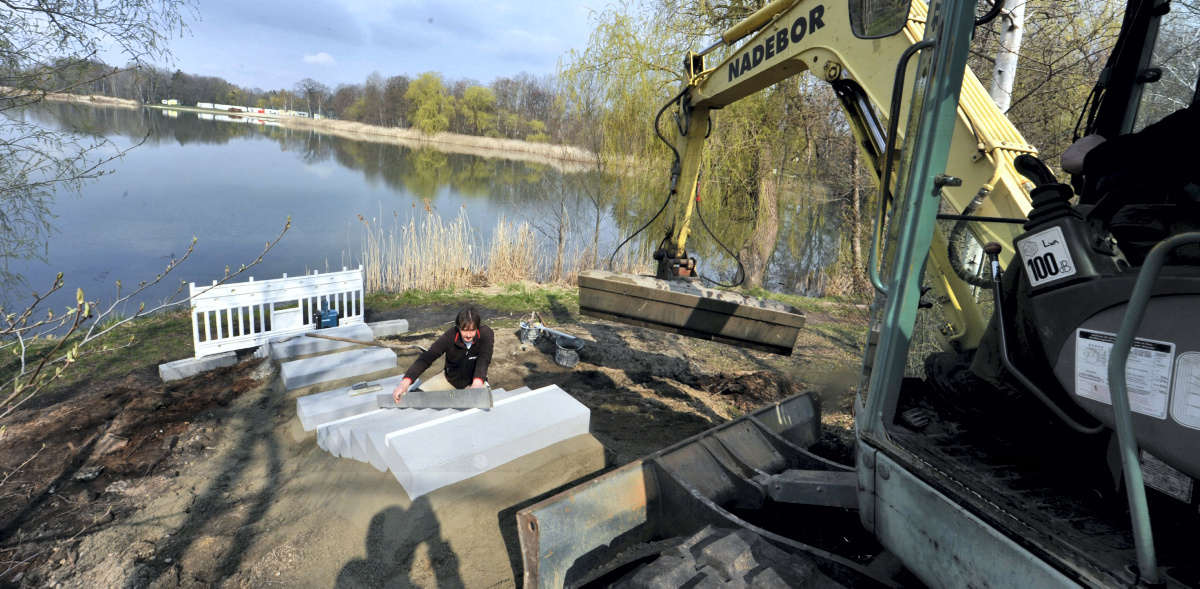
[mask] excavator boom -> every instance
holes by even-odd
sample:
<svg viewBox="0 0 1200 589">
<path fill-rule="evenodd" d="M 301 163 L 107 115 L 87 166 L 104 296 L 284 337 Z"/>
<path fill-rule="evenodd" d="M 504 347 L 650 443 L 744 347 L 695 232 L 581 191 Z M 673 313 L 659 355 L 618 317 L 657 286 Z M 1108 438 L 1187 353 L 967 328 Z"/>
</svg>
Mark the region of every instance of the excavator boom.
<svg viewBox="0 0 1200 589">
<path fill-rule="evenodd" d="M 879 180 L 885 169 L 886 134 L 877 117 L 907 119 L 908 101 L 900 100 L 898 112 L 892 113 L 894 88 L 912 87 L 912 67 L 901 84 L 896 84 L 896 59 L 922 40 L 927 16 L 925 3 L 915 0 L 898 34 L 862 39 L 853 31 L 851 3 L 823 0 L 775 1 L 723 35 L 721 44 L 738 41 L 748 29 L 757 31 L 714 66 L 706 67 L 704 55 L 688 54 L 684 82 L 678 102 L 681 125 L 674 147 L 679 155 L 672 182 L 667 248 L 655 255 L 660 259 L 654 289 L 689 293 L 667 305 L 636 295 L 623 284 L 628 278 L 614 273 L 581 272 L 581 311 L 588 315 L 695 336 L 727 341 L 728 316 L 745 316 L 741 330 L 769 332 L 783 324 L 803 322 L 801 311 L 783 306 L 772 306 L 777 312 L 795 315 L 795 320 L 772 314 L 755 328 L 753 312 L 739 313 L 735 308 L 715 315 L 703 307 L 710 296 L 679 284 L 698 280 L 695 263 L 686 250 L 701 184 L 701 166 L 711 112 L 805 71 L 818 76 L 835 86 L 862 151 Z M 1037 153 L 997 108 L 969 68 L 965 73 L 946 174 L 961 180 L 961 184 L 942 187 L 942 195 L 953 212 L 994 218 L 1023 219 L 1030 208 L 1029 185 L 1014 169 L 1013 159 L 1023 153 Z M 925 274 L 941 302 L 948 324 L 939 332 L 947 349 L 969 350 L 977 346 L 987 321 L 975 303 L 972 288 L 953 267 L 949 253 L 951 244 L 938 232 Z M 1020 233 L 1019 225 L 996 223 L 969 223 L 979 243 L 994 241 L 1003 244 L 1002 263 L 1012 258 L 1012 238 Z M 742 304 L 755 309 L 770 305 L 747 296 Z M 905 131 L 900 130 L 893 146 L 898 149 Z M 774 352 L 789 353 L 786 349 L 768 345 Z M 884 207 L 890 200 L 890 194 L 879 199 Z M 757 340 L 752 337 L 744 341 L 751 348 Z"/>
</svg>

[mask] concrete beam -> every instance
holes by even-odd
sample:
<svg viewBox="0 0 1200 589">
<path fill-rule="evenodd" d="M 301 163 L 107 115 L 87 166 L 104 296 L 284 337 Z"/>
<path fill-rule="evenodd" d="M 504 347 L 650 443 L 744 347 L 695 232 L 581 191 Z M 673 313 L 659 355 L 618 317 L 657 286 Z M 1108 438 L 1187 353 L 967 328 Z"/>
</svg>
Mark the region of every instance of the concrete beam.
<svg viewBox="0 0 1200 589">
<path fill-rule="evenodd" d="M 396 356 L 392 349 L 369 347 L 286 362 L 281 364 L 281 374 L 286 390 L 290 391 L 298 388 L 315 384 L 349 378 L 374 372 L 396 368 Z"/>
<path fill-rule="evenodd" d="M 270 354 L 272 359 L 278 361 L 287 361 L 297 357 L 338 351 L 353 348 L 356 344 L 317 338 L 307 337 L 304 333 L 270 341 Z M 319 330 L 313 330 L 312 333 L 371 342 L 375 337 L 373 330 L 365 324 L 360 323 Z"/>
<path fill-rule="evenodd" d="M 439 488 L 470 478 L 512 460 L 570 438 L 589 433 L 590 411 L 561 389 L 554 385 L 498 401 L 492 410 L 469 409 L 386 435 L 385 462 L 412 500 Z"/>
<path fill-rule="evenodd" d="M 394 320 L 384 321 L 367 324 L 373 332 L 375 338 L 380 338 L 398 335 L 409 332 L 409 325 L 407 319 L 398 319 Z"/>
<path fill-rule="evenodd" d="M 159 365 L 159 374 L 164 383 L 193 376 L 217 368 L 231 366 L 237 363 L 237 353 L 232 351 L 198 358 L 188 358 Z"/>
<path fill-rule="evenodd" d="M 320 425 L 372 411 L 378 408 L 376 399 L 377 395 L 385 393 L 390 394 L 395 387 L 399 385 L 403 375 L 362 383 L 297 398 L 297 414 L 305 431 L 312 431 Z M 380 390 L 355 395 L 356 390 L 352 386 L 364 385 L 368 388 L 378 385 Z"/>
</svg>

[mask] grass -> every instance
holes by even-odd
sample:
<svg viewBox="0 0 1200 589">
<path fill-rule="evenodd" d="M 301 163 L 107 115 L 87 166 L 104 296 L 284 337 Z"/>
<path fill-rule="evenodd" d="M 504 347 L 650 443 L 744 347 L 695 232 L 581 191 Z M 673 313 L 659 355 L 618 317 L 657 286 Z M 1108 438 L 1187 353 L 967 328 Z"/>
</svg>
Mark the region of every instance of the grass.
<svg viewBox="0 0 1200 589">
<path fill-rule="evenodd" d="M 425 306 L 463 306 L 467 304 L 503 312 L 522 313 L 541 312 L 548 323 L 574 322 L 579 312 L 578 290 L 572 287 L 554 284 L 544 285 L 527 282 L 513 282 L 498 287 L 476 288 L 449 288 L 430 291 L 410 290 L 395 294 L 375 292 L 367 295 L 365 301 L 367 307 L 374 311 L 384 311 Z"/>
<path fill-rule="evenodd" d="M 81 355 L 77 362 L 63 371 L 62 375 L 37 395 L 44 396 L 75 387 L 90 381 L 122 377 L 136 370 L 194 355 L 189 315 L 185 310 L 150 315 L 125 323 L 81 349 Z M 0 363 L 0 382 L 8 382 L 20 369 L 20 359 L 11 353 L 11 347 L 4 350 L 3 359 Z M 26 358 L 27 370 L 35 366 L 40 353 L 48 352 L 58 341 L 40 339 L 29 346 Z M 59 365 L 47 366 L 48 374 L 52 374 Z M 68 341 L 59 352 L 63 354 L 72 342 Z M 3 392 L 5 397 L 12 391 L 6 387 Z"/>
<path fill-rule="evenodd" d="M 870 304 L 867 298 L 838 295 L 815 298 L 781 293 L 771 292 L 761 288 L 748 288 L 740 291 L 744 294 L 758 298 L 778 301 L 807 312 L 819 311 L 828 312 L 833 308 L 842 308 Z"/>
</svg>

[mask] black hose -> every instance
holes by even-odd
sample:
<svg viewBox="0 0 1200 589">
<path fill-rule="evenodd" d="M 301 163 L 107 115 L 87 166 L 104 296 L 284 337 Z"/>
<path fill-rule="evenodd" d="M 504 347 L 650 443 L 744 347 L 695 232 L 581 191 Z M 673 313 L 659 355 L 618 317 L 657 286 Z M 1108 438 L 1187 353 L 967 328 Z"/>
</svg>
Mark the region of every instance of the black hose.
<svg viewBox="0 0 1200 589">
<path fill-rule="evenodd" d="M 978 27 L 988 23 L 995 19 L 1001 12 L 1004 6 L 1005 2 L 1004 0 L 994 0 L 992 8 L 984 15 L 975 20 L 974 26 Z"/>
<path fill-rule="evenodd" d="M 735 254 L 719 240 L 707 225 L 701 212 L 700 199 L 697 199 L 696 206 L 697 213 L 702 225 L 709 234 L 738 264 L 740 280 L 733 284 L 725 284 L 697 274 L 701 278 L 713 284 L 727 288 L 731 288 L 739 286 L 744 283 L 746 275 L 745 269 L 739 257 Z"/>
<path fill-rule="evenodd" d="M 681 164 L 681 157 L 677 149 L 663 137 L 659 128 L 659 122 L 662 115 L 671 105 L 676 103 L 688 91 L 686 87 L 661 107 L 654 120 L 654 130 L 659 139 L 665 143 L 674 153 L 674 162 L 672 166 L 672 182 L 667 197 L 658 211 L 649 221 L 633 233 L 614 249 L 610 257 L 608 266 L 610 270 L 614 267 L 613 263 L 616 255 L 620 249 L 654 222 L 662 213 L 670 202 L 670 197 L 675 193 Z"/>
<path fill-rule="evenodd" d="M 953 227 L 948 240 L 948 258 L 955 275 L 968 284 L 978 287 L 989 287 L 993 284 L 989 277 L 981 276 L 972 273 L 965 268 L 961 258 L 961 252 L 965 245 L 968 224 L 968 220 L 958 220 Z M 981 187 L 973 199 L 963 211 L 962 215 L 969 216 L 975 213 L 981 206 L 983 202 L 990 193 L 989 188 Z"/>
</svg>

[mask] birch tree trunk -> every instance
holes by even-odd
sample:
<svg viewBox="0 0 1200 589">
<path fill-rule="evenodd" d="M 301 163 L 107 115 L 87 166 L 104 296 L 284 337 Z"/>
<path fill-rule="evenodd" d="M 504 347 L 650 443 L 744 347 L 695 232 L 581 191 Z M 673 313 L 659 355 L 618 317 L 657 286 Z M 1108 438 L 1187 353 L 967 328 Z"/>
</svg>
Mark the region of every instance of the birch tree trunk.
<svg viewBox="0 0 1200 589">
<path fill-rule="evenodd" d="M 1003 29 L 1000 36 L 993 74 L 990 95 L 1002 113 L 1007 113 L 1011 105 L 1012 93 L 1024 29 L 1024 16 L 1026 0 L 992 0 L 1007 2 L 1001 16 Z"/>
</svg>

